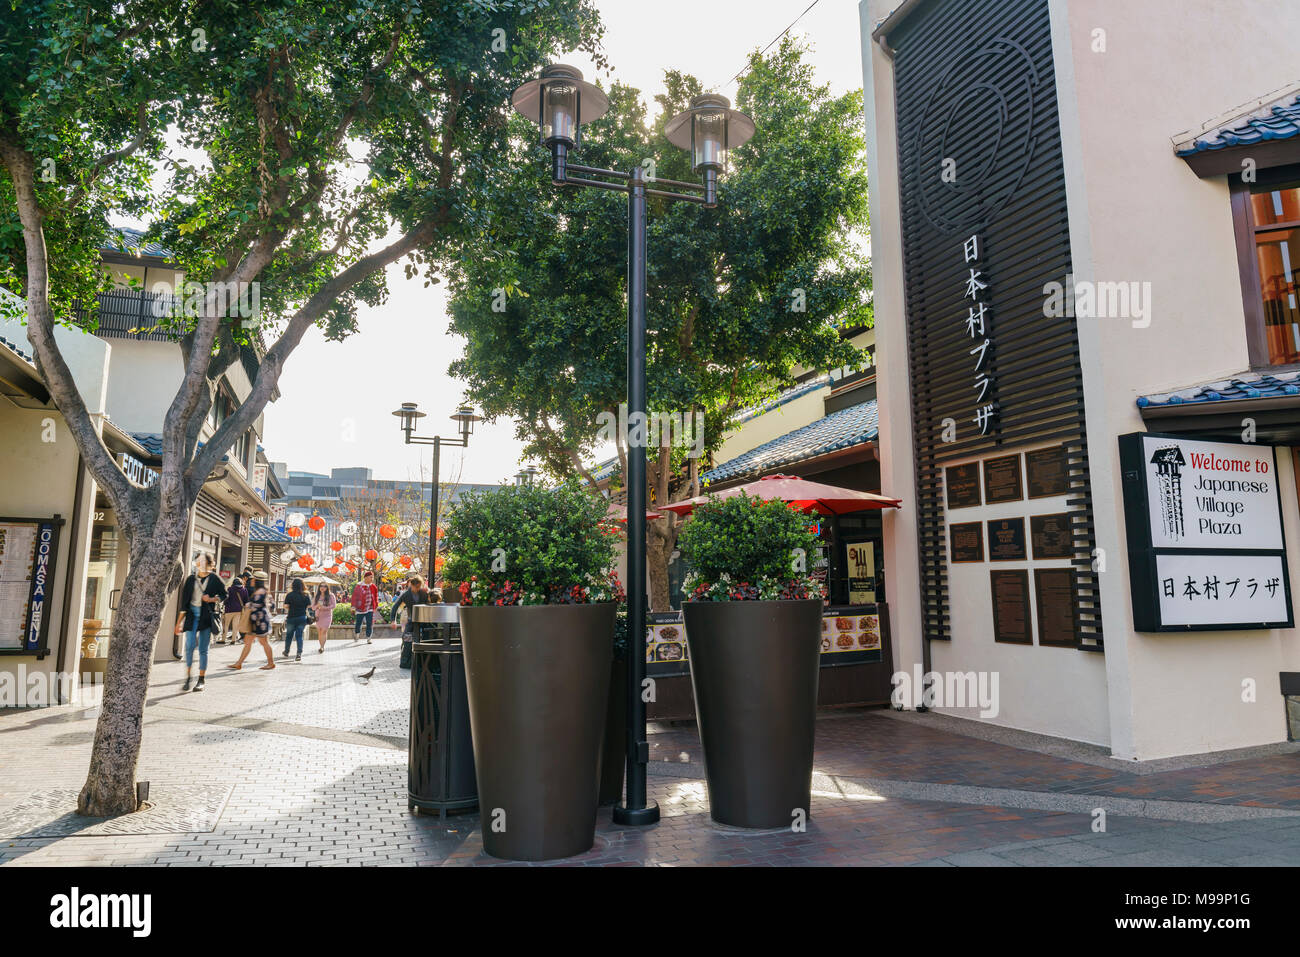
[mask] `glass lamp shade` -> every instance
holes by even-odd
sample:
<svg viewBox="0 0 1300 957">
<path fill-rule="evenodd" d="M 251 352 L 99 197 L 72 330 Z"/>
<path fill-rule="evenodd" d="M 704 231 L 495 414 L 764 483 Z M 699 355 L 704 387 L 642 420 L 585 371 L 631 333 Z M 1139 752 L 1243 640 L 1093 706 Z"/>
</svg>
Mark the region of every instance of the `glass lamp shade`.
<svg viewBox="0 0 1300 957">
<path fill-rule="evenodd" d="M 609 106 L 608 98 L 598 87 L 584 81 L 580 70 L 563 64 L 552 64 L 545 67 L 540 78 L 523 85 L 516 90 L 512 98 L 512 105 L 516 111 L 539 124 L 540 142 L 548 146 L 559 142 L 571 147 L 578 143 L 581 124 L 597 119 L 607 111 Z"/>
<path fill-rule="evenodd" d="M 462 435 L 467 437 L 473 433 L 474 423 L 482 420 L 482 416 L 479 416 L 474 413 L 472 407 L 463 405 L 457 408 L 457 412 L 450 416 L 453 421 L 457 422 Z"/>
<path fill-rule="evenodd" d="M 392 413 L 394 416 L 399 417 L 400 423 L 400 427 L 407 432 L 413 431 L 416 425 L 417 420 L 425 416 L 425 413 L 418 411 L 418 405 L 412 402 L 402 403 L 402 407 Z"/>
<path fill-rule="evenodd" d="M 704 94 L 691 99 L 690 108 L 674 116 L 665 126 L 665 137 L 675 145 L 691 152 L 694 171 L 711 170 L 720 171 L 725 165 L 727 151 L 748 141 L 756 131 L 754 121 L 744 113 L 731 109 L 729 100 L 720 94 Z"/>
</svg>

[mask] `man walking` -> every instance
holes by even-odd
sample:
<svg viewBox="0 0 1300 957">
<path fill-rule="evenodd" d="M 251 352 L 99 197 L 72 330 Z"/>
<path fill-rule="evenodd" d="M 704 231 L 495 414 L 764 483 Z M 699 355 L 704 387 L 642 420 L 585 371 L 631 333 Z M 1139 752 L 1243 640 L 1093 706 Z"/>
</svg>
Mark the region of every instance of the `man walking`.
<svg viewBox="0 0 1300 957">
<path fill-rule="evenodd" d="M 363 581 L 354 588 L 351 599 L 351 603 L 354 614 L 354 641 L 359 640 L 362 622 L 365 621 L 367 643 L 372 643 L 372 637 L 374 621 L 374 614 L 378 607 L 378 589 L 374 582 L 374 572 L 367 571 L 363 577 Z"/>
</svg>

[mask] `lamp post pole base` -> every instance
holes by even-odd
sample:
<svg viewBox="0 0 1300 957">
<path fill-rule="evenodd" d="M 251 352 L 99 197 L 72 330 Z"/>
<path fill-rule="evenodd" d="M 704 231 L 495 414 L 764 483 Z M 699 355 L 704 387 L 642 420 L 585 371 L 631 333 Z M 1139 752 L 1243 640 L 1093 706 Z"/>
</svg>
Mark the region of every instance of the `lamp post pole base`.
<svg viewBox="0 0 1300 957">
<path fill-rule="evenodd" d="M 624 804 L 620 803 L 614 807 L 612 812 L 613 822 L 617 824 L 631 826 L 646 826 L 657 823 L 660 819 L 660 810 L 656 802 L 647 800 L 647 806 L 642 808 L 629 808 Z"/>
</svg>

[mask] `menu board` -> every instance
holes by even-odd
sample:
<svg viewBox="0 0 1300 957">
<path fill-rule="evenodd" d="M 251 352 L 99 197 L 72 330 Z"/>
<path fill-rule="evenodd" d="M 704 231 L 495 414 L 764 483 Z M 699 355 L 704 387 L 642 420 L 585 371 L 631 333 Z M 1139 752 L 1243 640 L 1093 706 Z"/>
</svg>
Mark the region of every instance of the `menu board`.
<svg viewBox="0 0 1300 957">
<path fill-rule="evenodd" d="M 989 557 L 990 561 L 1019 561 L 1027 559 L 1024 518 L 988 520 Z"/>
<path fill-rule="evenodd" d="M 1055 513 L 1053 514 L 1030 516 L 1030 526 L 1033 556 L 1035 560 L 1072 558 L 1074 553 L 1072 528 L 1069 513 Z"/>
<path fill-rule="evenodd" d="M 990 574 L 995 642 L 1033 644 L 1030 610 L 1028 572 L 1024 570 L 991 570 Z"/>
<path fill-rule="evenodd" d="M 983 464 L 986 504 L 994 504 L 1019 501 L 1023 498 L 1021 478 L 1020 454 L 984 460 Z"/>
<path fill-rule="evenodd" d="M 980 479 L 980 468 L 978 462 L 961 465 L 951 466 L 944 469 L 947 507 L 951 509 L 982 505 Z"/>
<path fill-rule="evenodd" d="M 1059 446 L 1054 448 L 1031 451 L 1025 453 L 1028 495 L 1030 499 L 1066 495 L 1069 489 L 1068 460 L 1065 447 Z"/>
<path fill-rule="evenodd" d="M 0 654 L 32 654 L 43 657 L 46 652 L 46 640 L 50 591 L 53 579 L 53 564 L 57 549 L 57 530 L 61 522 L 57 519 L 0 519 Z"/>
<path fill-rule="evenodd" d="M 984 558 L 984 547 L 983 524 L 979 522 L 953 524 L 949 526 L 950 561 L 956 563 L 982 562 Z"/>
<path fill-rule="evenodd" d="M 1074 647 L 1077 643 L 1075 611 L 1076 607 L 1076 580 L 1074 569 L 1035 569 L 1034 575 L 1039 644 Z"/>
<path fill-rule="evenodd" d="M 823 610 L 821 651 L 824 665 L 875 662 L 882 661 L 882 639 L 880 615 L 874 609 L 875 605 L 827 607 Z"/>
<path fill-rule="evenodd" d="M 653 613 L 648 616 L 646 648 L 647 673 L 659 676 L 689 674 L 689 668 L 687 664 L 688 652 L 683 616 L 681 612 Z"/>
</svg>

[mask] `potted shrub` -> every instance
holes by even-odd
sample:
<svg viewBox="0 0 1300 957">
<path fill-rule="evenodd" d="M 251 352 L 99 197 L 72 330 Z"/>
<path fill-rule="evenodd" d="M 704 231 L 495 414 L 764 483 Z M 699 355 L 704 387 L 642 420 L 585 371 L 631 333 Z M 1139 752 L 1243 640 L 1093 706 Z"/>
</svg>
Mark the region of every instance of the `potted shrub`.
<svg viewBox="0 0 1300 957">
<path fill-rule="evenodd" d="M 572 482 L 551 490 L 538 486 L 506 486 L 465 496 L 444 525 L 451 550 L 446 566 L 448 579 L 458 582 L 462 600 L 459 613 L 485 851 L 492 856 L 515 860 L 545 860 L 581 854 L 593 845 L 605 718 L 608 701 L 618 583 L 608 572 L 613 563 L 613 542 L 597 528 L 607 506 Z"/>
<path fill-rule="evenodd" d="M 683 606 L 697 719 L 704 754 L 711 815 L 718 823 L 747 828 L 789 827 L 799 811 L 809 816 L 824 587 L 806 571 L 815 559 L 818 542 L 807 517 L 781 501 L 763 501 L 742 495 L 701 504 L 680 533 L 680 548 L 692 571 L 682 584 L 686 600 Z"/>
</svg>

